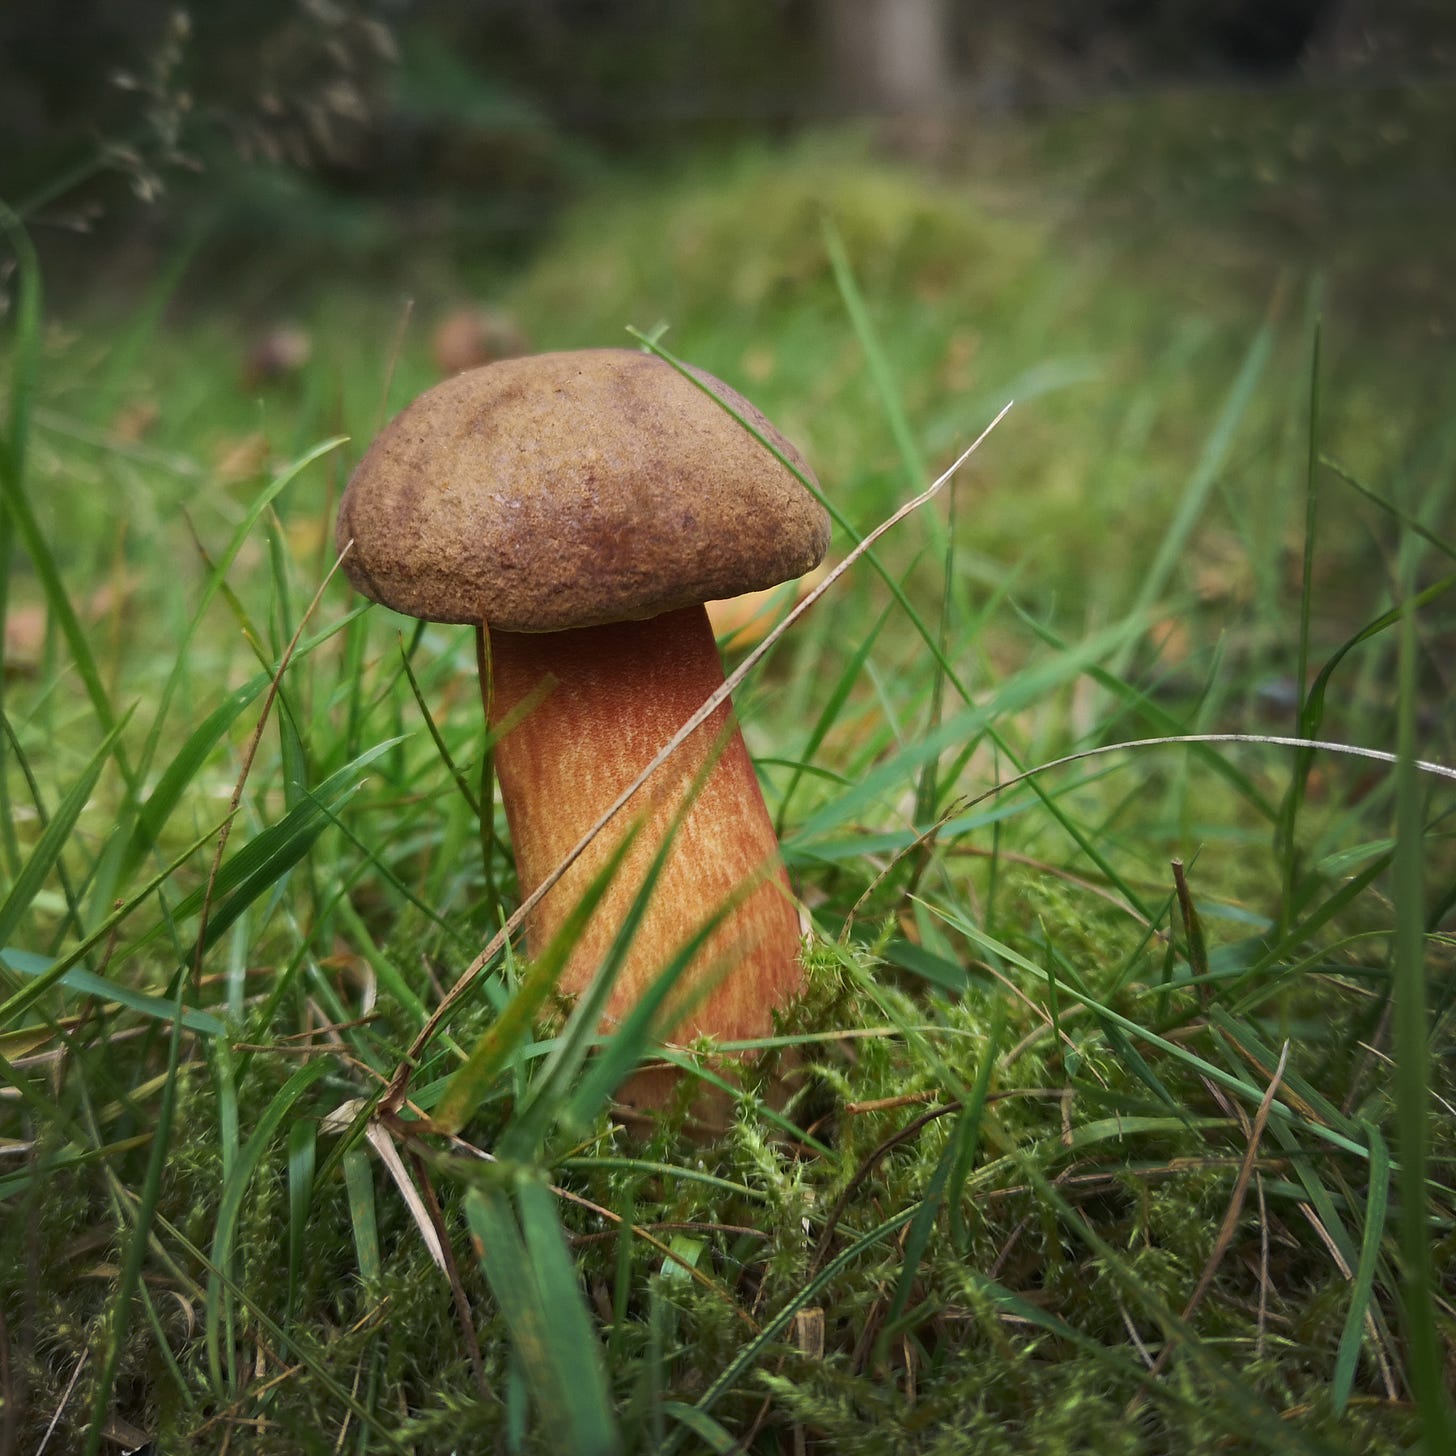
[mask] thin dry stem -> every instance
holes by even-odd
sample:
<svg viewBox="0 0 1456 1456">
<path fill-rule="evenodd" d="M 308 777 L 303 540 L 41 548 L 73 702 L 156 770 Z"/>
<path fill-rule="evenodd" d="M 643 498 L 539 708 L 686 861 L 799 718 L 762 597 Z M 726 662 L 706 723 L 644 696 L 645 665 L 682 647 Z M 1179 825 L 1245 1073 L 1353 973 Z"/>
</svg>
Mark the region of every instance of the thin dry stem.
<svg viewBox="0 0 1456 1456">
<path fill-rule="evenodd" d="M 491 1400 L 493 1396 L 468 1301 L 459 1273 L 440 1204 L 424 1162 L 416 1150 L 410 1149 L 410 1156 L 415 1176 L 422 1190 L 428 1214 L 444 1259 L 444 1268 L 449 1281 L 458 1322 L 470 1357 L 477 1389 L 483 1400 Z"/>
<path fill-rule="evenodd" d="M 1203 1300 L 1234 1238 L 1247 1196 L 1249 1185 L 1257 1167 L 1259 1148 L 1277 1091 L 1282 1081 L 1290 1051 L 1290 1043 L 1286 1041 L 1271 1079 L 1262 1097 L 1250 1130 L 1246 1149 L 1228 1206 L 1213 1248 L 1200 1277 L 1181 1314 L 1181 1321 L 1186 1324 Z M 1163 1347 L 1150 1373 L 1156 1376 L 1166 1364 L 1175 1346 L 1171 1339 Z M 1126 1414 L 1129 1418 L 1147 1398 L 1145 1386 L 1137 1392 L 1129 1403 Z"/>
<path fill-rule="evenodd" d="M 979 795 L 961 802 L 956 808 L 956 813 L 962 813 L 981 804 L 1001 791 L 1053 769 L 1118 751 L 1187 744 L 1233 744 L 1238 743 L 1318 750 L 1374 760 L 1392 766 L 1400 762 L 1399 756 L 1392 752 L 1356 745 L 1291 736 L 1241 733 L 1195 733 L 1123 741 L 1094 747 L 1048 761 L 997 783 Z M 1456 781 L 1456 768 L 1427 760 L 1415 759 L 1412 764 L 1418 771 Z"/>
</svg>

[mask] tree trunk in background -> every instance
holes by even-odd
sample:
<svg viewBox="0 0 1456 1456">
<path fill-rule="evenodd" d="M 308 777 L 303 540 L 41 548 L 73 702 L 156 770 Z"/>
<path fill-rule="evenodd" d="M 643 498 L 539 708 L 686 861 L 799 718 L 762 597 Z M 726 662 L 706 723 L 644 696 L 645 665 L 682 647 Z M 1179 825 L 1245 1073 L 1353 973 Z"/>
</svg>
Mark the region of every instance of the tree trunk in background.
<svg viewBox="0 0 1456 1456">
<path fill-rule="evenodd" d="M 852 111 L 885 118 L 892 139 L 919 150 L 944 132 L 951 93 L 951 69 L 948 48 L 947 0 L 820 0 L 833 84 L 838 101 Z"/>
</svg>

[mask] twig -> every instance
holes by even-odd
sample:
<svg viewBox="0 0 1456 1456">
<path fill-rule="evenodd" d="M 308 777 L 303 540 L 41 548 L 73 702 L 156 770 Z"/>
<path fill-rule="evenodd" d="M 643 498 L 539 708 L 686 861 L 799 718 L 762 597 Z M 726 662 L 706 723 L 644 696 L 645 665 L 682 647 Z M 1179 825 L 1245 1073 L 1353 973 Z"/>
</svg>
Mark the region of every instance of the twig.
<svg viewBox="0 0 1456 1456">
<path fill-rule="evenodd" d="M 1283 1077 L 1290 1051 L 1290 1042 L 1286 1040 L 1273 1075 L 1258 1107 L 1227 1210 L 1211 1253 L 1198 1282 L 1181 1314 L 1181 1322 L 1186 1324 L 1206 1295 L 1236 1233 L 1250 1183 L 1257 1165 L 1259 1147 L 1276 1094 Z M 1164 1345 L 1149 1374 L 1155 1377 L 1166 1364 L 1174 1348 L 1174 1342 L 1170 1340 Z M 1142 1386 L 1129 1403 L 1125 1415 L 1130 1419 L 1146 1398 L 1148 1386 Z"/>
<path fill-rule="evenodd" d="M 1034 856 L 1002 848 L 993 849 L 970 845 L 958 845 L 946 850 L 949 854 L 979 858 L 997 858 L 1003 862 L 1021 865 L 1058 879 L 1103 900 L 1131 918 L 1160 941 L 1167 939 L 1167 934 L 1126 900 L 1093 879 Z"/>
<path fill-rule="evenodd" d="M 1184 863 L 1180 857 L 1171 861 L 1177 899 L 1183 923 L 1190 971 L 1199 980 L 1206 981 L 1209 971 L 1209 966 L 1205 938 L 1186 875 Z"/>
<path fill-rule="evenodd" d="M 1286 1040 L 1273 1075 L 1257 1110 L 1231 1198 L 1213 1250 L 1196 1287 L 1181 1315 L 1182 1321 L 1187 1322 L 1205 1296 L 1236 1232 L 1252 1177 L 1257 1165 L 1259 1148 L 1276 1095 L 1284 1074 L 1290 1051 L 1290 1042 Z"/>
<path fill-rule="evenodd" d="M 924 1091 L 865 1101 L 846 1103 L 843 1109 L 846 1115 L 857 1115 L 865 1113 L 898 1109 L 905 1106 L 922 1104 L 935 1101 L 943 1095 L 939 1090 L 930 1089 Z"/>
<path fill-rule="evenodd" d="M 1116 1298 L 1117 1306 L 1124 1325 L 1134 1346 L 1147 1368 L 1151 1371 L 1155 1368 L 1155 1360 L 1143 1342 L 1132 1319 L 1119 1294 Z"/>
<path fill-rule="evenodd" d="M 40 1445 L 37 1449 L 36 1456 L 41 1456 L 49 1442 L 64 1411 L 89 1356 L 89 1351 L 83 1350 L 79 1358 L 57 1408 L 48 1424 Z"/>
<path fill-rule="evenodd" d="M 829 1212 L 809 1263 L 810 1274 L 816 1273 L 824 1261 L 839 1221 L 855 1192 L 870 1176 L 882 1160 L 897 1147 L 915 1138 L 931 1122 L 947 1114 L 960 1111 L 962 1106 L 958 1099 L 930 1109 L 888 1136 L 872 1150 L 851 1178 Z"/>
</svg>

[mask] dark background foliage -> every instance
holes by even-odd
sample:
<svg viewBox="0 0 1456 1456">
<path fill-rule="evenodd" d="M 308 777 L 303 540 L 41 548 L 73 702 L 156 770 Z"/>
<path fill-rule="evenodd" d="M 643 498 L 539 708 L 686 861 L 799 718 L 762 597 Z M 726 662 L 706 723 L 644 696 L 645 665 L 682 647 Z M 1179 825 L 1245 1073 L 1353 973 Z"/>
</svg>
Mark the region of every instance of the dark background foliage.
<svg viewBox="0 0 1456 1456">
<path fill-rule="evenodd" d="M 960 0 L 640 0 L 624 5 L 592 0 L 223 0 L 185 10 L 162 0 L 25 0 L 0 9 L 0 196 L 27 218 L 55 275 L 96 254 L 75 240 L 107 231 L 113 269 L 124 277 L 204 215 L 236 251 L 270 238 L 368 254 L 424 237 L 508 252 L 530 237 L 597 164 L 848 117 L 990 118 L 1068 106 L 1110 90 L 1335 77 L 1349 84 L 1449 69 L 1456 21 L 1442 0 L 1033 0 L 1012 8 Z"/>
</svg>

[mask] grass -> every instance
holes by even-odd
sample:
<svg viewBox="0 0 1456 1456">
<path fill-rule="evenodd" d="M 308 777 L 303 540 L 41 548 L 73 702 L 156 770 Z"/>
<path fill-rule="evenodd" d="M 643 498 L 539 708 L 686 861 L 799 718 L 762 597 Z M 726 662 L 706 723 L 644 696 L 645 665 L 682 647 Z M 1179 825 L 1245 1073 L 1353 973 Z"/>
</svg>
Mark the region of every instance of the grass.
<svg viewBox="0 0 1456 1456">
<path fill-rule="evenodd" d="M 765 1048 L 765 1079 L 792 1048 L 804 1067 L 787 1107 L 769 1107 L 750 1076 L 727 1133 L 703 1147 L 671 1117 L 637 1142 L 612 1132 L 606 1102 L 634 1047 L 593 1051 L 593 1016 L 537 1016 L 556 956 L 496 958 L 421 1050 L 400 1110 L 379 1107 L 402 1055 L 516 902 L 509 869 L 478 818 L 482 743 L 470 634 L 365 611 L 330 571 L 329 520 L 346 472 L 383 416 L 429 381 L 422 328 L 399 329 L 399 304 L 339 283 L 314 300 L 315 363 L 261 397 L 236 387 L 237 328 L 225 307 L 164 329 L 164 291 L 104 327 L 50 323 L 23 236 L 6 371 L 0 604 L 40 630 L 7 636 L 0 811 L 0 1448 L 98 1451 L 147 1436 L 167 1450 L 944 1452 L 1443 1451 L 1451 1446 L 1452 785 L 1413 760 L 1453 761 L 1446 656 L 1451 634 L 1450 427 L 1435 391 L 1369 357 L 1331 314 L 1314 349 L 1320 294 L 1280 256 L 1202 272 L 1202 305 L 1173 308 L 1166 281 L 986 187 L 936 185 L 835 142 L 596 196 L 501 298 L 542 347 L 625 342 L 630 323 L 746 389 L 817 464 L 845 554 L 1015 396 L 1012 412 L 945 495 L 893 528 L 752 674 L 736 699 L 796 885 L 813 918 L 809 993 Z M 1328 738 L 1393 754 L 1365 761 L 1248 741 L 1113 749 L 1121 741 L 1229 733 Z M 684 1106 L 708 1066 L 685 1049 Z"/>
</svg>

